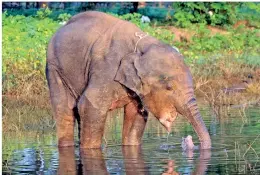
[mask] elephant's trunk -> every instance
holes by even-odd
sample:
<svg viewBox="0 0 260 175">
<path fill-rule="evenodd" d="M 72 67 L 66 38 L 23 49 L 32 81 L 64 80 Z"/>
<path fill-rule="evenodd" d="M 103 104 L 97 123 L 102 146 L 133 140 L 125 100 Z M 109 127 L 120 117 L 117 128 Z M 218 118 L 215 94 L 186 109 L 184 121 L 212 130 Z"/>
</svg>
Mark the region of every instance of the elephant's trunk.
<svg viewBox="0 0 260 175">
<path fill-rule="evenodd" d="M 207 129 L 203 121 L 199 111 L 193 91 L 190 91 L 186 96 L 186 104 L 184 104 L 181 108 L 181 109 L 180 113 L 187 117 L 187 118 L 192 125 L 199 138 L 200 142 L 200 148 L 203 149 L 207 149 L 211 148 L 211 141 L 208 130 Z"/>
</svg>

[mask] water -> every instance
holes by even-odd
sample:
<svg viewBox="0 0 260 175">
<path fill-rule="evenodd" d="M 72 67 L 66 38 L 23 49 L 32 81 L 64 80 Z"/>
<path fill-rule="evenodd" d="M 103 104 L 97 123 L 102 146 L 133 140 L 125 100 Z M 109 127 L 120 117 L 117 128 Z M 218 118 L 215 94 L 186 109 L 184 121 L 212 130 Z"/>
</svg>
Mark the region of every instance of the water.
<svg viewBox="0 0 260 175">
<path fill-rule="evenodd" d="M 108 116 L 102 149 L 84 150 L 79 150 L 78 144 L 73 148 L 68 148 L 58 149 L 56 143 L 56 138 L 54 130 L 38 130 L 19 132 L 11 132 L 3 134 L 3 159 L 2 166 L 3 174 L 135 174 L 161 174 L 165 175 L 186 174 L 260 174 L 260 108 L 252 108 L 246 109 L 245 113 L 241 112 L 242 109 L 230 109 L 219 118 L 215 117 L 208 107 L 200 107 L 205 123 L 209 129 L 212 140 L 212 150 L 202 151 L 197 149 L 187 152 L 183 152 L 181 148 L 182 137 L 189 135 L 193 136 L 194 144 L 198 146 L 198 139 L 192 128 L 183 117 L 179 116 L 173 128 L 173 130 L 169 135 L 154 118 L 150 117 L 145 132 L 142 147 L 134 146 L 121 147 L 122 111 L 115 111 Z M 241 115 L 242 113 L 247 115 Z"/>
</svg>

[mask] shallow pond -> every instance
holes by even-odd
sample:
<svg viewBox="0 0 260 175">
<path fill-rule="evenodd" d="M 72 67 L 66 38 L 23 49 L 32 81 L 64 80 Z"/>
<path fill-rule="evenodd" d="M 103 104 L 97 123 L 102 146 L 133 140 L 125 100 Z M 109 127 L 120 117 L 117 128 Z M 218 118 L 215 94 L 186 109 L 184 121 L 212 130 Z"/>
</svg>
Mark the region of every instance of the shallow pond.
<svg viewBox="0 0 260 175">
<path fill-rule="evenodd" d="M 182 137 L 192 134 L 195 145 L 198 145 L 198 139 L 192 128 L 183 117 L 179 116 L 167 141 L 167 133 L 153 117 L 150 115 L 143 139 L 143 143 L 141 147 L 121 147 L 122 110 L 115 111 L 109 114 L 106 125 L 106 130 L 103 141 L 103 146 L 101 150 L 79 150 L 78 145 L 74 148 L 57 149 L 55 131 L 37 130 L 31 130 L 20 132 L 13 132 L 3 133 L 3 150 L 2 154 L 3 158 L 2 167 L 3 174 L 134 174 L 181 174 L 260 174 L 260 108 L 249 108 L 244 111 L 240 108 L 228 109 L 218 118 L 214 116 L 209 107 L 202 106 L 200 108 L 205 122 L 210 132 L 213 146 L 211 150 L 203 151 L 196 150 L 188 152 L 183 152 L 181 148 Z"/>
</svg>

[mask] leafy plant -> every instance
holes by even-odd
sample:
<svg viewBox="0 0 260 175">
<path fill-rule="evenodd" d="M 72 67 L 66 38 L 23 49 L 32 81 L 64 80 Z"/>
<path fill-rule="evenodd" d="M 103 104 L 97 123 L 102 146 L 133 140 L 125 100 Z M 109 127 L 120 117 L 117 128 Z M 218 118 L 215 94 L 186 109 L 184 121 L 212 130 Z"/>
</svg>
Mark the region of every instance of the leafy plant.
<svg viewBox="0 0 260 175">
<path fill-rule="evenodd" d="M 3 51 L 2 56 L 3 60 L 2 71 L 3 85 L 3 89 L 4 93 L 19 94 L 40 94 L 45 88 L 45 75 L 46 53 L 46 48 L 50 38 L 53 34 L 58 28 L 59 24 L 48 18 L 45 18 L 40 20 L 36 18 L 30 17 L 25 17 L 20 15 L 16 16 L 9 16 L 8 17 L 6 13 L 3 17 L 3 35 L 2 39 L 3 45 L 2 47 Z"/>
<path fill-rule="evenodd" d="M 60 14 L 58 17 L 59 20 L 62 21 L 68 21 L 71 17 L 71 15 L 67 13 L 62 13 L 64 14 Z"/>
<path fill-rule="evenodd" d="M 201 23 L 213 25 L 217 25 L 232 24 L 236 21 L 235 10 L 236 3 L 220 2 L 213 2 L 215 3 L 209 2 L 174 2 L 173 5 L 174 11 L 175 9 L 174 20 L 176 21 L 176 25 L 182 27 L 189 27 L 191 24 L 196 23 Z"/>
<path fill-rule="evenodd" d="M 43 19 L 48 17 L 52 12 L 48 7 L 47 8 L 41 9 L 37 11 L 37 13 L 36 17 L 40 18 L 38 19 Z"/>
<path fill-rule="evenodd" d="M 156 7 L 152 7 L 148 6 L 143 8 L 138 9 L 138 13 L 139 13 L 143 15 L 148 16 L 149 18 L 158 20 L 163 21 L 168 20 L 166 19 L 174 14 L 172 9 L 162 8 Z"/>
</svg>

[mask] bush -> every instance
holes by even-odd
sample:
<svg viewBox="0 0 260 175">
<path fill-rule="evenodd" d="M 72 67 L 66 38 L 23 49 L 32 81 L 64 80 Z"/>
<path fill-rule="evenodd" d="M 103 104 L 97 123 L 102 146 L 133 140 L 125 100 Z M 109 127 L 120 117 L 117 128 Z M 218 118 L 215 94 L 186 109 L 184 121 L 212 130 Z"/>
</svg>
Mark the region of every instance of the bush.
<svg viewBox="0 0 260 175">
<path fill-rule="evenodd" d="M 172 9 L 163 8 L 153 7 L 148 7 L 150 6 L 138 9 L 138 13 L 142 14 L 143 15 L 147 16 L 152 19 L 163 21 L 167 20 L 168 17 L 173 15 L 174 14 Z"/>
<path fill-rule="evenodd" d="M 193 23 L 201 23 L 213 25 L 225 25 L 232 24 L 237 21 L 236 20 L 235 13 L 235 9 L 236 3 L 222 2 L 214 2 L 216 3 L 208 2 L 173 2 L 173 7 L 175 11 L 174 17 L 173 17 L 176 22 L 176 25 L 182 27 L 188 27 Z"/>
<path fill-rule="evenodd" d="M 40 19 L 43 19 L 48 17 L 52 12 L 49 8 L 45 8 L 47 9 L 41 9 L 37 11 L 36 16 L 37 17 Z"/>
<path fill-rule="evenodd" d="M 60 14 L 58 17 L 58 20 L 63 21 L 68 21 L 71 17 L 71 15 L 67 13 L 62 13 L 64 14 Z"/>
<path fill-rule="evenodd" d="M 46 49 L 48 42 L 50 38 L 60 25 L 56 22 L 51 19 L 47 18 L 40 20 L 36 18 L 17 15 L 18 16 L 7 16 L 6 12 L 3 16 L 3 35 L 2 40 L 3 44 L 2 48 L 3 50 L 2 56 L 3 60 L 2 72 L 3 86 L 3 93 L 21 94 L 26 93 L 36 94 L 40 94 L 45 87 L 45 75 L 46 53 Z"/>
<path fill-rule="evenodd" d="M 115 3 L 115 5 L 114 5 L 110 8 L 102 7 L 104 8 L 100 7 L 96 9 L 95 10 L 103 12 L 115 14 L 120 15 L 124 15 L 130 13 L 134 12 L 133 11 L 133 3 L 131 2 L 123 2 L 119 3 Z"/>
</svg>

